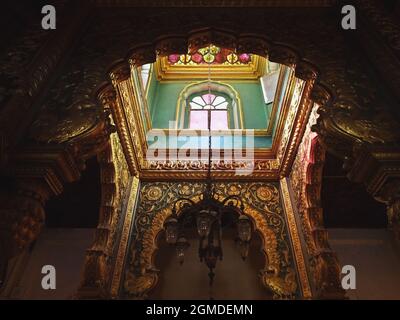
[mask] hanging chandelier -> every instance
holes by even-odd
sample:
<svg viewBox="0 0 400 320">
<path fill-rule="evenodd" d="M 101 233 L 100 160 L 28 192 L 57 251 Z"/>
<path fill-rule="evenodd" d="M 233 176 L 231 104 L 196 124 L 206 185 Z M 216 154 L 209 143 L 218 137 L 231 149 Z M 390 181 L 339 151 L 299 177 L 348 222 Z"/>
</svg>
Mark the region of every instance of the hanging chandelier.
<svg viewBox="0 0 400 320">
<path fill-rule="evenodd" d="M 212 145 L 211 132 L 211 109 L 208 109 L 208 160 L 207 175 L 204 192 L 200 195 L 200 199 L 197 203 L 190 199 L 182 197 L 177 199 L 173 205 L 172 214 L 166 220 L 164 224 L 166 242 L 171 245 L 175 246 L 177 257 L 180 264 L 183 264 L 186 250 L 190 245 L 185 236 L 185 229 L 189 226 L 196 226 L 199 242 L 198 253 L 200 261 L 205 263 L 209 270 L 208 274 L 210 287 L 212 286 L 215 274 L 214 271 L 218 260 L 222 260 L 223 256 L 222 241 L 222 228 L 235 223 L 237 230 L 237 236 L 235 240 L 243 260 L 248 256 L 250 242 L 253 230 L 251 221 L 244 213 L 244 207 L 242 199 L 236 195 L 231 195 L 221 200 L 214 190 L 211 172 L 212 163 L 211 158 L 211 149 Z M 209 74 L 208 78 L 209 82 L 209 94 L 211 94 L 211 72 L 209 67 Z"/>
</svg>

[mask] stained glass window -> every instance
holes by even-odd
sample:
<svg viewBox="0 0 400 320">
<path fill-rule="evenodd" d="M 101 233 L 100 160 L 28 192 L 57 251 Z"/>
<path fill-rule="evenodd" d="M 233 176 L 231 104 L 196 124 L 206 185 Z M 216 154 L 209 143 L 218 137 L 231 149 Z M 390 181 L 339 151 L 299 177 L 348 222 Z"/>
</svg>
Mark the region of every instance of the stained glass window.
<svg viewBox="0 0 400 320">
<path fill-rule="evenodd" d="M 168 56 L 168 60 L 169 64 L 174 65 L 191 65 L 212 64 L 235 65 L 240 65 L 247 64 L 251 62 L 251 54 L 243 53 L 238 55 L 231 50 L 212 45 L 204 48 L 198 49 L 195 53 L 191 54 L 172 54 Z"/>
<path fill-rule="evenodd" d="M 208 129 L 208 116 L 210 113 L 210 128 L 213 130 L 223 130 L 228 129 L 228 101 L 224 96 L 209 92 L 210 93 L 204 93 L 194 96 L 189 103 L 190 108 L 189 123 L 189 129 Z"/>
</svg>

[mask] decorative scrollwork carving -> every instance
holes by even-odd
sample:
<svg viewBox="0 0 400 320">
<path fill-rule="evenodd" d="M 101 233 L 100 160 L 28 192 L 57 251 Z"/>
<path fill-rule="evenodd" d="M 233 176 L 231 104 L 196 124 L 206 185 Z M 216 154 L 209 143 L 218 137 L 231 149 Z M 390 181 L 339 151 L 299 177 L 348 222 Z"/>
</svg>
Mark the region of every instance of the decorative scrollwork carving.
<svg viewBox="0 0 400 320">
<path fill-rule="evenodd" d="M 289 66 L 294 67 L 299 60 L 299 56 L 295 51 L 295 50 L 287 46 L 279 45 L 280 46 L 275 46 L 270 50 L 269 55 L 269 59 L 274 62 L 275 62 Z"/>
<path fill-rule="evenodd" d="M 39 142 L 50 143 L 50 142 L 61 143 L 65 142 L 81 135 L 95 126 L 100 118 L 100 111 L 95 103 L 91 101 L 80 101 L 69 106 L 62 114 L 52 113 L 42 114 L 32 125 L 30 131 L 30 137 Z"/>
<path fill-rule="evenodd" d="M 87 250 L 84 268 L 83 277 L 77 295 L 80 299 L 91 298 L 104 298 L 109 297 L 108 286 L 111 280 L 112 263 L 113 252 L 115 252 L 116 241 L 121 218 L 125 213 L 123 209 L 128 190 L 129 178 L 128 167 L 122 151 L 117 134 L 112 134 L 106 149 L 98 155 L 101 173 L 101 181 L 102 193 L 98 228 L 96 229 L 94 241 L 91 247 Z"/>
<path fill-rule="evenodd" d="M 114 86 L 123 81 L 127 80 L 130 76 L 130 67 L 128 63 L 124 61 L 121 61 L 116 64 L 110 68 L 109 74 Z"/>
<path fill-rule="evenodd" d="M 270 288 L 273 293 L 275 299 L 293 299 L 296 291 L 297 287 L 296 279 L 294 270 L 289 270 L 284 279 L 283 279 L 277 275 L 275 270 L 267 270 L 262 273 L 262 280 L 265 285 Z"/>
<path fill-rule="evenodd" d="M 222 199 L 229 195 L 234 194 L 246 199 L 244 213 L 251 218 L 257 231 L 261 236 L 263 240 L 262 250 L 266 257 L 265 267 L 262 271 L 261 281 L 268 289 L 272 291 L 276 299 L 292 298 L 298 295 L 298 287 L 296 277 L 294 272 L 290 246 L 285 231 L 286 227 L 283 217 L 283 212 L 280 201 L 278 188 L 274 184 L 264 183 L 227 183 L 219 182 L 215 184 L 216 196 Z M 171 202 L 183 194 L 195 202 L 199 202 L 204 185 L 200 183 L 159 183 L 144 183 L 141 194 L 134 230 L 134 243 L 131 247 L 130 257 L 131 261 L 126 271 L 124 286 L 126 294 L 132 298 L 145 298 L 157 282 L 158 276 L 153 263 L 154 254 L 157 248 L 157 237 L 163 229 L 165 220 L 172 214 Z"/>
<path fill-rule="evenodd" d="M 156 59 L 156 53 L 155 48 L 151 45 L 145 45 L 132 49 L 132 50 L 131 54 L 129 54 L 129 61 L 130 65 L 135 66 L 141 66 L 141 65 L 154 62 Z"/>
<path fill-rule="evenodd" d="M 50 189 L 43 183 L 33 179 L 21 180 L 17 183 L 16 190 L 10 190 L 5 193 L 0 193 L 0 197 L 2 205 L 1 210 L 1 215 L 0 228 L 2 231 L 0 236 L 1 240 L 0 250 L 1 258 L 6 260 L 22 250 L 26 249 L 37 237 L 41 230 L 45 220 L 45 216 L 44 205 L 50 195 Z"/>
<path fill-rule="evenodd" d="M 320 138 L 311 132 L 311 127 L 316 122 L 318 115 L 318 105 L 314 105 L 308 124 L 301 143 L 290 175 L 290 179 L 297 210 L 301 220 L 301 226 L 305 241 L 308 254 L 310 258 L 310 266 L 312 270 L 312 280 L 315 284 L 317 297 L 322 298 L 332 298 L 339 299 L 344 297 L 344 293 L 340 283 L 340 270 L 338 260 L 335 253 L 330 248 L 327 237 L 327 231 L 323 228 L 322 209 L 320 206 L 320 193 L 322 182 L 322 171 L 325 158 L 325 150 L 318 139 Z"/>
<path fill-rule="evenodd" d="M 170 37 L 172 38 L 162 39 L 158 41 L 155 47 L 155 51 L 157 56 L 166 56 L 170 54 L 177 53 L 184 53 L 186 52 L 188 48 L 187 41 L 184 37 L 175 37 L 177 38 Z"/>
</svg>

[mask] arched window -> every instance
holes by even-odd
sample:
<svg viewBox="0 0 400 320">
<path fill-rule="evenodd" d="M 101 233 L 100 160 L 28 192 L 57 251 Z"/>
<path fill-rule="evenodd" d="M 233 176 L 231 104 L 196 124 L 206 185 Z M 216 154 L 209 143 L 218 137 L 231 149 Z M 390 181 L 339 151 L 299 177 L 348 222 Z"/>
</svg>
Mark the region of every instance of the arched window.
<svg viewBox="0 0 400 320">
<path fill-rule="evenodd" d="M 213 130 L 224 130 L 229 129 L 228 108 L 230 105 L 230 99 L 224 95 L 218 92 L 202 92 L 202 93 L 191 95 L 189 103 L 189 129 L 208 129 L 208 117 L 210 117 L 210 128 Z"/>
<path fill-rule="evenodd" d="M 208 116 L 210 116 L 210 126 L 211 130 L 218 130 L 239 129 L 243 128 L 243 120 L 241 106 L 238 93 L 229 85 L 224 83 L 203 81 L 198 83 L 192 84 L 188 86 L 181 92 L 177 108 L 177 128 L 182 129 L 204 130 L 208 129 Z"/>
</svg>

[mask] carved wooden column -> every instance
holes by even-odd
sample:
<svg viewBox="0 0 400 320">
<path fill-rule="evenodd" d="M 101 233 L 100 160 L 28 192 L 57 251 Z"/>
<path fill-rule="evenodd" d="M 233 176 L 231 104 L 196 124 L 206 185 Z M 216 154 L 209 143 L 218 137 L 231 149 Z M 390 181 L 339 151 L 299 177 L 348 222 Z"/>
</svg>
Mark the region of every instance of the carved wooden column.
<svg viewBox="0 0 400 320">
<path fill-rule="evenodd" d="M 0 203 L 1 201 L 0 215 L 0 288 L 6 275 L 7 267 L 7 263 L 9 259 L 28 247 L 37 237 L 41 230 L 45 220 L 45 215 L 44 206 L 51 193 L 49 186 L 43 181 L 36 179 L 22 179 L 14 183 L 14 187 L 12 191 L 4 191 L 0 193 Z"/>
<path fill-rule="evenodd" d="M 0 264 L 2 265 L 3 277 L 8 260 L 13 257 L 26 248 L 37 238 L 45 221 L 45 203 L 50 196 L 57 195 L 61 193 L 63 189 L 63 183 L 73 181 L 79 178 L 80 174 L 77 164 L 73 159 L 71 155 L 71 150 L 65 150 L 58 146 L 33 146 L 29 147 L 27 146 L 10 155 L 10 161 L 11 165 L 7 167 L 8 175 L 4 182 L 4 188 L 0 193 Z"/>
<path fill-rule="evenodd" d="M 125 254 L 125 249 L 127 245 L 138 185 L 138 178 L 133 183 L 132 176 L 138 173 L 138 169 L 133 162 L 128 162 L 134 159 L 125 151 L 128 150 L 120 140 L 130 139 L 129 131 L 124 125 L 118 125 L 118 133 L 113 133 L 109 138 L 105 149 L 97 155 L 101 173 L 101 201 L 98 225 L 96 229 L 93 243 L 87 251 L 82 279 L 75 298 L 82 299 L 114 298 L 118 296 L 118 292 Z M 97 93 L 98 99 L 107 113 L 112 112 L 115 123 L 119 124 L 120 116 L 124 116 L 124 110 L 119 103 L 118 93 L 112 84 L 101 86 Z"/>
<path fill-rule="evenodd" d="M 110 243 L 110 238 L 112 222 L 116 210 L 115 202 L 118 202 L 116 185 L 115 180 L 117 179 L 114 166 L 111 142 L 109 138 L 106 148 L 97 156 L 101 171 L 102 198 L 98 225 L 96 229 L 93 243 L 86 253 L 83 275 L 81 283 L 75 298 L 84 299 L 109 298 L 109 292 L 108 288 L 111 274 L 110 258 L 112 254 Z M 106 111 L 113 109 L 112 105 L 116 103 L 116 95 L 113 87 L 110 85 L 102 88 L 98 94 L 98 97 Z"/>
<path fill-rule="evenodd" d="M 116 100 L 114 104 L 109 106 L 117 126 L 118 135 L 124 150 L 125 155 L 130 171 L 132 175 L 137 175 L 144 160 L 144 148 L 143 143 L 145 140 L 144 133 L 138 125 L 142 123 L 139 119 L 137 104 L 135 105 L 136 98 L 134 97 L 132 85 L 130 80 L 131 74 L 131 70 L 129 64 L 124 61 L 114 65 L 109 72 L 109 75 L 116 93 Z"/>
<path fill-rule="evenodd" d="M 113 205 L 113 198 L 116 197 L 114 168 L 112 163 L 111 146 L 107 146 L 109 147 L 98 156 L 98 160 L 101 168 L 102 192 L 102 201 L 98 225 L 96 229 L 93 243 L 90 248 L 86 251 L 86 255 L 82 280 L 76 297 L 81 299 L 108 298 L 107 287 L 110 273 L 109 260 L 111 254 L 108 250 L 108 242 L 111 231 L 111 222 L 113 215 L 115 209 Z"/>
<path fill-rule="evenodd" d="M 62 193 L 64 184 L 79 180 L 81 171 L 85 169 L 85 161 L 103 151 L 109 141 L 109 135 L 113 130 L 108 113 L 100 112 L 97 117 L 88 118 L 94 122 L 88 122 L 84 132 L 76 131 L 76 127 L 72 126 L 65 128 L 65 122 L 74 123 L 67 118 L 71 115 L 65 115 L 67 119 L 59 119 L 53 123 L 39 120 L 31 128 L 30 136 L 31 140 L 20 146 L 13 153 L 8 154 L 9 160 L 6 169 L 7 180 L 4 189 L 0 191 L 0 238 L 0 264 L 4 275 L 8 260 L 30 245 L 38 236 L 45 220 L 45 213 L 44 209 L 45 203 L 50 196 L 56 196 Z M 79 128 L 80 124 L 75 124 Z"/>
<path fill-rule="evenodd" d="M 306 172 L 304 195 L 304 212 L 310 222 L 310 228 L 315 247 L 311 257 L 311 263 L 315 279 L 316 295 L 317 299 L 344 299 L 345 294 L 340 281 L 341 269 L 337 255 L 332 249 L 328 240 L 328 233 L 323 224 L 323 209 L 321 206 L 321 199 L 322 177 L 326 151 L 319 141 L 317 136 L 311 141 L 310 156 L 310 161 L 307 165 Z"/>
</svg>

